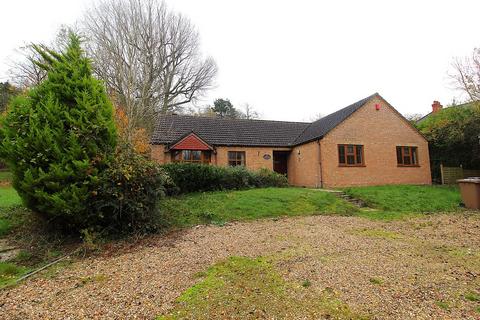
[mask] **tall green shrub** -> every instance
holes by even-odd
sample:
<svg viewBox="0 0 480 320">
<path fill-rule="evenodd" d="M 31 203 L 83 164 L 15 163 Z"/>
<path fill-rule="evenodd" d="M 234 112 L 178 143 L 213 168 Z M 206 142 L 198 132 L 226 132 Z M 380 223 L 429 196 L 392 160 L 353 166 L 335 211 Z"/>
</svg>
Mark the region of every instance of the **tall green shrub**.
<svg viewBox="0 0 480 320">
<path fill-rule="evenodd" d="M 79 37 L 74 34 L 70 34 L 69 44 L 65 51 L 58 53 L 43 47 L 34 47 L 46 62 L 38 65 L 47 70 L 48 76 L 41 84 L 31 90 L 25 95 L 14 99 L 7 115 L 2 121 L 1 130 L 0 157 L 6 160 L 14 175 L 13 185 L 29 208 L 62 225 L 80 227 L 86 223 L 88 199 L 95 190 L 99 173 L 108 166 L 116 146 L 116 134 L 111 105 L 101 82 L 92 76 L 90 63 L 81 49 Z"/>
<path fill-rule="evenodd" d="M 431 160 L 447 165 L 460 166 L 476 169 L 480 167 L 480 147 L 479 143 L 480 125 L 480 104 L 476 103 L 471 103 L 460 106 L 451 106 L 431 115 L 426 119 L 417 125 L 419 129 L 429 141 L 430 153 Z"/>
</svg>

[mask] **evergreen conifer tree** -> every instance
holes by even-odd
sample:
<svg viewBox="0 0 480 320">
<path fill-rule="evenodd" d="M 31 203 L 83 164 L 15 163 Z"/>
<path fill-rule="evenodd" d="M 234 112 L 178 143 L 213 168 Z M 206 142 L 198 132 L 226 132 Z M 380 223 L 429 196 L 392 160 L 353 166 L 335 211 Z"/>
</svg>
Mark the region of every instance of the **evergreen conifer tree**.
<svg viewBox="0 0 480 320">
<path fill-rule="evenodd" d="M 103 84 L 92 76 L 91 65 L 81 48 L 81 42 L 78 36 L 71 32 L 68 46 L 64 51 L 59 53 L 42 46 L 34 46 L 45 62 L 37 64 L 48 72 L 48 78 L 24 95 L 14 99 L 9 111 L 2 121 L 1 128 L 0 157 L 6 161 L 13 173 L 13 185 L 20 195 L 27 207 L 66 227 L 81 227 L 88 224 L 87 201 L 95 194 L 100 172 L 108 167 L 114 153 L 116 142 L 116 134 L 112 106 L 105 91 Z"/>
</svg>

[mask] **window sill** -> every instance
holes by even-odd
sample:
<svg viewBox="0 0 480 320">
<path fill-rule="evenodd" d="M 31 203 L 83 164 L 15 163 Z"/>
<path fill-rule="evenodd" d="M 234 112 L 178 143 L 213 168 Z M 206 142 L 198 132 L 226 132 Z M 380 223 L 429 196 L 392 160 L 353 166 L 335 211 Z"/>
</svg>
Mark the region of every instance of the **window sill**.
<svg viewBox="0 0 480 320">
<path fill-rule="evenodd" d="M 340 164 L 337 166 L 342 167 L 348 167 L 346 168 L 351 167 L 366 167 L 366 166 L 365 164 L 353 165 L 346 165 Z"/>
<path fill-rule="evenodd" d="M 407 167 L 405 168 L 412 167 L 420 167 L 420 165 L 402 165 L 398 164 L 397 167 Z"/>
</svg>

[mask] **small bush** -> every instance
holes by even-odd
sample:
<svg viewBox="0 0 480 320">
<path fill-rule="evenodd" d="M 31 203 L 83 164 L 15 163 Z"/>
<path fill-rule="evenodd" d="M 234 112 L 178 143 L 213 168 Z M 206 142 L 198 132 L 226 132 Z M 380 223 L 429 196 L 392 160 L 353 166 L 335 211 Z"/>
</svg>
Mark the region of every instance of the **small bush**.
<svg viewBox="0 0 480 320">
<path fill-rule="evenodd" d="M 284 187 L 288 185 L 288 181 L 285 175 L 279 174 L 273 171 L 264 168 L 255 172 L 254 178 L 255 180 L 255 186 L 258 187 Z"/>
<path fill-rule="evenodd" d="M 159 165 L 137 154 L 133 150 L 121 150 L 111 165 L 100 177 L 97 190 L 91 193 L 90 210 L 94 224 L 90 220 L 89 225 L 107 227 L 112 231 L 128 232 L 133 231 L 151 231 L 155 229 L 159 210 L 159 202 L 165 193 L 165 187 L 171 184 L 168 176 Z"/>
<path fill-rule="evenodd" d="M 267 169 L 263 169 L 256 171 L 250 171 L 243 167 L 223 167 L 199 164 L 181 163 L 170 163 L 162 166 L 165 170 L 172 180 L 174 186 L 167 188 L 167 194 L 177 194 L 220 190 L 243 189 L 258 187 L 283 187 L 289 185 L 286 177 Z"/>
</svg>

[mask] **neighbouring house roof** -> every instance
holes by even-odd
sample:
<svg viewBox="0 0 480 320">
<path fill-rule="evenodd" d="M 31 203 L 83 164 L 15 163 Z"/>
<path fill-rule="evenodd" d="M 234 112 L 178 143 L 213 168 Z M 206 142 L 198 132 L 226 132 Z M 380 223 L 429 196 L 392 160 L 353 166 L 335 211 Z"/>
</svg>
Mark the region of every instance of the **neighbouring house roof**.
<svg viewBox="0 0 480 320">
<path fill-rule="evenodd" d="M 422 122 L 430 116 L 433 112 L 431 112 L 423 116 L 419 119 L 414 122 L 418 124 Z"/>
<path fill-rule="evenodd" d="M 466 102 L 468 103 L 464 103 L 457 105 L 453 105 L 445 107 L 438 111 L 438 112 L 442 112 L 444 110 L 451 108 L 469 108 L 474 106 L 476 104 L 473 102 Z M 436 112 L 430 112 L 422 117 L 416 121 L 416 124 L 420 124 L 421 123 L 427 119 L 433 114 Z"/>
<path fill-rule="evenodd" d="M 151 144 L 169 144 L 176 143 L 193 132 L 209 145 L 230 146 L 255 146 L 288 147 L 301 144 L 321 138 L 368 102 L 372 98 L 379 95 L 376 93 L 324 117 L 312 123 L 263 120 L 230 119 L 211 117 L 205 117 L 178 115 L 167 115 L 161 116 L 156 126 L 151 140 Z"/>
</svg>

